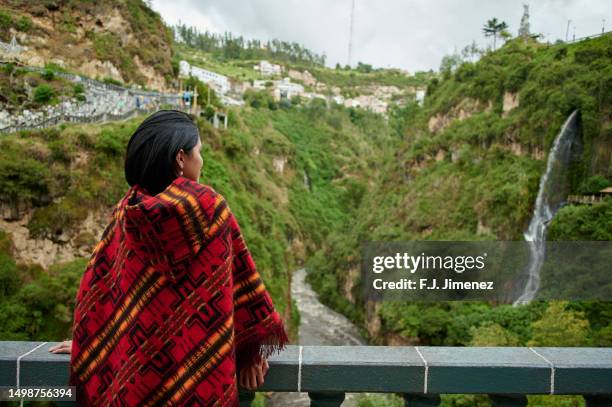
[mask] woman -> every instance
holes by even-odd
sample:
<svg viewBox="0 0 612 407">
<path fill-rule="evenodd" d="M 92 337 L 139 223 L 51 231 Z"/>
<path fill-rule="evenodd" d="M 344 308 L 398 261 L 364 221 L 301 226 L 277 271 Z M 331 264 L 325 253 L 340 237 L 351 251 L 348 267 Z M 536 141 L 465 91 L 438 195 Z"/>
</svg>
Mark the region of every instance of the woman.
<svg viewBox="0 0 612 407">
<path fill-rule="evenodd" d="M 239 226 L 225 199 L 211 187 L 198 183 L 202 164 L 201 143 L 197 127 L 189 115 L 175 110 L 160 110 L 141 122 L 128 143 L 125 164 L 125 175 L 130 188 L 114 209 L 110 221 L 92 255 L 80 284 L 75 307 L 72 340 L 54 347 L 49 351 L 71 353 L 70 384 L 77 386 L 77 401 L 86 405 L 177 405 L 238 406 L 237 383 L 251 391 L 260 386 L 268 369 L 267 357 L 284 348 L 288 340 L 283 323 L 258 273 Z"/>
</svg>

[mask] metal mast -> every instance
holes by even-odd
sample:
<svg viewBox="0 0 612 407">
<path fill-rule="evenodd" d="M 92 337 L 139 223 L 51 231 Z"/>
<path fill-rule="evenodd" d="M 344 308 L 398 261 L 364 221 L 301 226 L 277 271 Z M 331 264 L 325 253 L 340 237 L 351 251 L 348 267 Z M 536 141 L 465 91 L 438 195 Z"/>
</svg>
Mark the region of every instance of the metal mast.
<svg viewBox="0 0 612 407">
<path fill-rule="evenodd" d="M 350 26 L 349 38 L 348 49 L 348 61 L 347 63 L 349 67 L 351 66 L 352 50 L 353 29 L 354 23 L 354 16 L 355 0 L 351 0 L 351 5 Z"/>
</svg>

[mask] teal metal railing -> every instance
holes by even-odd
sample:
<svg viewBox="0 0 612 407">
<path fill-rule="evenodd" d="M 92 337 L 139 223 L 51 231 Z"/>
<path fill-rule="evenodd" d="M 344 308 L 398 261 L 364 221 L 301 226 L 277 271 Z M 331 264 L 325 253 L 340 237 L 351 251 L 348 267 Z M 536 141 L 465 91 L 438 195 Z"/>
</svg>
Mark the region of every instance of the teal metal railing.
<svg viewBox="0 0 612 407">
<path fill-rule="evenodd" d="M 407 406 L 437 406 L 440 402 L 440 394 L 489 394 L 493 406 L 526 406 L 528 394 L 555 394 L 584 395 L 587 406 L 612 406 L 612 348 L 491 347 L 337 346 L 291 346 L 269 359 L 270 368 L 259 391 L 292 392 L 308 392 L 312 406 L 323 407 L 341 406 L 346 392 L 401 393 Z M 68 380 L 69 354 L 50 354 L 47 349 L 55 343 L 29 342 L 0 342 L 0 386 L 15 386 L 19 380 L 20 386 L 65 386 Z M 256 393 L 240 390 L 241 406 L 249 406 Z"/>
</svg>

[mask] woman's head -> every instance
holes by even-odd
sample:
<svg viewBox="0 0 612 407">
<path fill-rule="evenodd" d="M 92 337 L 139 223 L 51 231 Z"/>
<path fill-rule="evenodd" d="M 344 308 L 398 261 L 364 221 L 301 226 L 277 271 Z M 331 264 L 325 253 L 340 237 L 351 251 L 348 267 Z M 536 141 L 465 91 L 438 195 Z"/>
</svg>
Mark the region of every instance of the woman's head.
<svg viewBox="0 0 612 407">
<path fill-rule="evenodd" d="M 138 184 L 147 190 L 150 194 L 155 195 L 161 192 L 175 179 L 181 175 L 198 182 L 202 164 L 202 158 L 200 153 L 201 143 L 198 129 L 191 116 L 183 112 L 175 110 L 160 110 L 146 118 L 135 131 L 128 143 L 125 161 L 125 174 L 127 182 L 131 186 Z"/>
</svg>

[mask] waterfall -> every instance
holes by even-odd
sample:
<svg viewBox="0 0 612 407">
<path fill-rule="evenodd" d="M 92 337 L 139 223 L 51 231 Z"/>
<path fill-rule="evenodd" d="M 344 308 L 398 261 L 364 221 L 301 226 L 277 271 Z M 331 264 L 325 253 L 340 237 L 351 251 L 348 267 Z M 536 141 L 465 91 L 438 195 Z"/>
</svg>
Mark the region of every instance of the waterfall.
<svg viewBox="0 0 612 407">
<path fill-rule="evenodd" d="M 555 140 L 548 156 L 546 170 L 540 179 L 539 188 L 532 217 L 527 230 L 523 235 L 529 246 L 529 262 L 526 270 L 528 278 L 525 286 L 521 294 L 513 304 L 514 306 L 530 302 L 538 291 L 540 283 L 540 271 L 545 258 L 545 246 L 548 224 L 564 202 L 567 195 L 566 184 L 567 167 L 572 155 L 572 148 L 577 130 L 578 111 L 576 109 L 566 120 Z"/>
<path fill-rule="evenodd" d="M 311 186 L 310 179 L 306 171 L 304 171 L 303 174 L 303 178 L 304 186 L 308 188 L 309 191 L 311 191 Z"/>
</svg>

